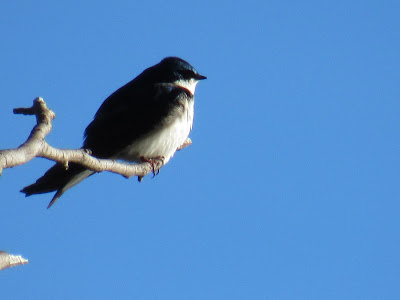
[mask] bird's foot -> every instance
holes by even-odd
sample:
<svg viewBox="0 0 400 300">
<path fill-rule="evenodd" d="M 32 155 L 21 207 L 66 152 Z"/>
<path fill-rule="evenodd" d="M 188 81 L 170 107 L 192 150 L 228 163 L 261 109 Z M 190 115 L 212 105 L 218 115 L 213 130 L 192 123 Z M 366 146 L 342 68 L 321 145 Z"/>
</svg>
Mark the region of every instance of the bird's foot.
<svg viewBox="0 0 400 300">
<path fill-rule="evenodd" d="M 150 163 L 152 167 L 153 177 L 160 173 L 160 169 L 164 164 L 165 157 L 163 156 L 158 156 L 156 157 L 150 158 L 140 157 L 141 161 Z M 143 177 L 137 177 L 140 183 Z M 160 165 L 160 167 L 156 169 L 156 167 L 159 163 Z"/>
</svg>

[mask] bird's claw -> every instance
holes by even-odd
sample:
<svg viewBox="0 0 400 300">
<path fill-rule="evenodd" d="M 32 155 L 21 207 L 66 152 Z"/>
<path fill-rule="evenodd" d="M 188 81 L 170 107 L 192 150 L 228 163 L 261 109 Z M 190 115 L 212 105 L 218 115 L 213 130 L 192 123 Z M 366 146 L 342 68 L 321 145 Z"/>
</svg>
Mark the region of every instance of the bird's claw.
<svg viewBox="0 0 400 300">
<path fill-rule="evenodd" d="M 164 164 L 165 157 L 163 156 L 156 156 L 158 157 L 150 158 L 141 157 L 141 159 L 143 162 L 147 162 L 151 164 L 153 176 L 153 178 L 157 175 L 159 174 L 160 170 L 161 167 L 156 170 L 156 164 L 160 162 L 162 167 Z M 143 177 L 139 176 L 138 178 L 139 182 L 141 182 Z"/>
</svg>

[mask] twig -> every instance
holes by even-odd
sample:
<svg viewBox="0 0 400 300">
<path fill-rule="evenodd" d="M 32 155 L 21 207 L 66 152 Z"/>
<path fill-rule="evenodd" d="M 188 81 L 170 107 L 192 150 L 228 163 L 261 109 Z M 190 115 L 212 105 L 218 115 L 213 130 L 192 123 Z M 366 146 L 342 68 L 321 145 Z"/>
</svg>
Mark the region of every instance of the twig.
<svg viewBox="0 0 400 300">
<path fill-rule="evenodd" d="M 19 256 L 8 254 L 8 253 L 4 251 L 0 251 L 0 270 L 2 270 L 9 267 L 13 267 L 19 265 L 28 263 L 28 260 L 18 255 Z"/>
</svg>

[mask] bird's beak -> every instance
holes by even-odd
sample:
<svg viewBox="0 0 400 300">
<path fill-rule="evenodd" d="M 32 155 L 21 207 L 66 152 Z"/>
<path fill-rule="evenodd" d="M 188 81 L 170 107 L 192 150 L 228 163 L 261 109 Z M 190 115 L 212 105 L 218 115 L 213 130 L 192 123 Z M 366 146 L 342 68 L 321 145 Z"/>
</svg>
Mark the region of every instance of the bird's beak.
<svg viewBox="0 0 400 300">
<path fill-rule="evenodd" d="M 198 80 L 202 80 L 207 79 L 207 77 L 199 74 L 197 74 L 196 79 Z"/>
</svg>

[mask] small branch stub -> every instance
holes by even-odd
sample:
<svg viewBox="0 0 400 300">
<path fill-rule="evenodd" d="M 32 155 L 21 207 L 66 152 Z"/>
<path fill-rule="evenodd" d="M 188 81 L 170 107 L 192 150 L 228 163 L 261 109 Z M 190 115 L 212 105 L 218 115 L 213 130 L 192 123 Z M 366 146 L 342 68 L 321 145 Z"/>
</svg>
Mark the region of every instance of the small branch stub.
<svg viewBox="0 0 400 300">
<path fill-rule="evenodd" d="M 7 268 L 29 263 L 28 262 L 28 260 L 19 255 L 11 255 L 4 251 L 0 251 L 0 270 Z"/>
</svg>

